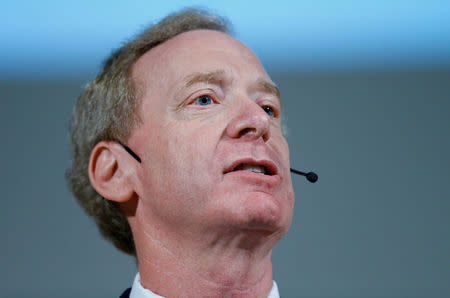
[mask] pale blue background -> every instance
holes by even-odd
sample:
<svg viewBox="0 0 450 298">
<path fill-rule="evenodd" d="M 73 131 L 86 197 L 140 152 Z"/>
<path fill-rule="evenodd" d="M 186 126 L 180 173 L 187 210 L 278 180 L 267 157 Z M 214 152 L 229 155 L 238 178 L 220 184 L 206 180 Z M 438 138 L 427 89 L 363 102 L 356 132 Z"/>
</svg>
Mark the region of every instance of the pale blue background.
<svg viewBox="0 0 450 298">
<path fill-rule="evenodd" d="M 209 2 L 212 10 L 227 16 L 234 25 L 236 35 L 255 51 L 281 89 L 291 151 L 291 164 L 300 169 L 318 171 L 319 183 L 310 184 L 300 177 L 293 177 L 296 196 L 294 221 L 288 235 L 273 250 L 274 274 L 283 297 L 450 297 L 450 133 L 450 1 L 226 1 Z M 148 24 L 183 6 L 208 2 L 154 1 L 3 1 L 0 5 L 0 112 L 1 166 L 0 177 L 3 205 L 0 212 L 0 224 L 3 240 L 0 249 L 0 297 L 118 297 L 122 290 L 131 285 L 136 269 L 132 259 L 118 252 L 101 238 L 94 224 L 79 208 L 66 187 L 63 175 L 69 164 L 67 125 L 73 105 L 83 85 L 94 77 L 105 57 L 125 40 Z"/>
<path fill-rule="evenodd" d="M 0 57 L 2 64 L 0 71 L 1 77 L 34 76 L 46 77 L 53 76 L 73 76 L 96 71 L 100 61 L 114 49 L 147 25 L 178 9 L 189 5 L 206 6 L 215 12 L 228 16 L 233 22 L 237 37 L 254 49 L 265 62 L 284 70 L 379 68 L 392 66 L 411 67 L 430 65 L 438 66 L 450 63 L 450 1 L 437 0 L 419 1 L 415 0 L 341 1 L 223 1 L 91 1 L 87 0 L 71 1 L 42 1 L 3 1 L 0 11 L 0 36 L 1 40 Z"/>
</svg>

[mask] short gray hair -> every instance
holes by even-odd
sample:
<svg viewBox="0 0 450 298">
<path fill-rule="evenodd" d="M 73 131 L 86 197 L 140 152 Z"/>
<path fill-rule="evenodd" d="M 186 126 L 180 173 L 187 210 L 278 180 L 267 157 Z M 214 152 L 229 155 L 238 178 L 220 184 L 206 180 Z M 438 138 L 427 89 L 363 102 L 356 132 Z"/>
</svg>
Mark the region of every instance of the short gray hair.
<svg viewBox="0 0 450 298">
<path fill-rule="evenodd" d="M 91 152 L 97 143 L 101 141 L 117 141 L 125 145 L 132 129 L 141 122 L 137 114 L 137 109 L 140 105 L 137 83 L 131 79 L 131 69 L 135 62 L 145 53 L 160 44 L 184 32 L 203 29 L 212 30 L 230 34 L 229 23 L 223 18 L 198 9 L 186 9 L 180 12 L 168 16 L 158 23 L 150 27 L 116 51 L 107 59 L 100 74 L 91 82 L 86 85 L 79 98 L 74 108 L 70 124 L 71 151 L 73 159 L 71 168 L 66 171 L 66 178 L 70 189 L 85 212 L 95 220 L 102 235 L 120 250 L 128 254 L 136 256 L 136 251 L 131 229 L 127 220 L 120 208 L 119 204 L 106 199 L 97 193 L 90 183 L 88 169 Z"/>
</svg>

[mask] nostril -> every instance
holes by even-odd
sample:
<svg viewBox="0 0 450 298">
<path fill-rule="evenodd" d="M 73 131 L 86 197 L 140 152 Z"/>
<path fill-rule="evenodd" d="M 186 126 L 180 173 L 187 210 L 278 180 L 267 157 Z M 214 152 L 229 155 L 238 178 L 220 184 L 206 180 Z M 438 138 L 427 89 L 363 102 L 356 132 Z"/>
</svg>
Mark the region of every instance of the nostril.
<svg viewBox="0 0 450 298">
<path fill-rule="evenodd" d="M 242 129 L 239 134 L 240 137 L 242 137 L 242 136 L 250 134 L 255 132 L 255 129 L 249 128 L 244 128 L 246 129 Z"/>
<path fill-rule="evenodd" d="M 242 129 L 239 133 L 239 138 L 246 137 L 253 138 L 262 137 L 263 141 L 266 142 L 268 141 L 270 135 L 268 131 L 261 131 L 262 133 L 257 129 L 249 127 L 249 128 Z"/>
<path fill-rule="evenodd" d="M 262 135 L 263 141 L 266 142 L 268 141 L 270 136 L 270 132 L 268 131 Z"/>
</svg>

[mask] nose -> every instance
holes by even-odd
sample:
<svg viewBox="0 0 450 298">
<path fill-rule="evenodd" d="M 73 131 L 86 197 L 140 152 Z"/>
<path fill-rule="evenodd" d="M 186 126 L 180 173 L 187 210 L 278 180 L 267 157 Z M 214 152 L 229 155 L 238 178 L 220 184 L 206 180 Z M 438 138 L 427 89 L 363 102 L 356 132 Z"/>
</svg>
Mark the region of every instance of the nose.
<svg viewBox="0 0 450 298">
<path fill-rule="evenodd" d="M 238 112 L 230 122 L 226 129 L 226 133 L 229 137 L 234 138 L 247 138 L 256 140 L 261 137 L 266 143 L 270 137 L 270 116 L 255 102 L 251 100 L 247 103 L 240 106 Z"/>
</svg>

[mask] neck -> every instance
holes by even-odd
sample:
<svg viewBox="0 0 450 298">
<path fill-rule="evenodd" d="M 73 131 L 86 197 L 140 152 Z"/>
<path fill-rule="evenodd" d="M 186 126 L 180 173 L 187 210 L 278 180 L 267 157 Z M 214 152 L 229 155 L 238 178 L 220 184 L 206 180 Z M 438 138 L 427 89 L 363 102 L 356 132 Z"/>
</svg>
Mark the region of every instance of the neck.
<svg viewBox="0 0 450 298">
<path fill-rule="evenodd" d="M 156 225 L 132 224 L 134 219 L 129 219 L 131 225 L 138 228 L 133 230 L 137 253 L 142 286 L 164 297 L 180 297 L 184 296 L 193 297 L 267 297 L 273 285 L 272 277 L 271 250 L 278 237 L 266 232 L 251 230 L 244 230 L 225 228 L 221 231 L 215 228 L 214 232 L 201 231 L 195 233 L 185 230 L 180 233 Z"/>
</svg>

